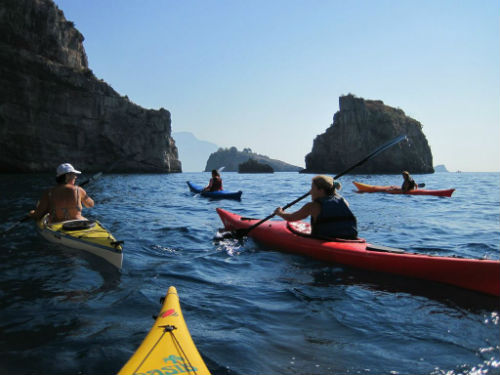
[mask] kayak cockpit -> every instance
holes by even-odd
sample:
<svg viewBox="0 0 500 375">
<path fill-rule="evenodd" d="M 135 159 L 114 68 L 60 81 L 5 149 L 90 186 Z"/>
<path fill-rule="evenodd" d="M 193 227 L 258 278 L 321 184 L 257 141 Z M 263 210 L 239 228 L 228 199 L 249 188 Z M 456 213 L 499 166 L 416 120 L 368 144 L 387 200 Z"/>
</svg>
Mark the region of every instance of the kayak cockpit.
<svg viewBox="0 0 500 375">
<path fill-rule="evenodd" d="M 362 238 L 353 239 L 331 238 L 323 238 L 311 235 L 311 224 L 303 221 L 296 221 L 294 222 L 287 222 L 287 228 L 293 233 L 301 236 L 306 237 L 333 242 L 357 243 L 366 243 L 366 240 Z"/>
</svg>

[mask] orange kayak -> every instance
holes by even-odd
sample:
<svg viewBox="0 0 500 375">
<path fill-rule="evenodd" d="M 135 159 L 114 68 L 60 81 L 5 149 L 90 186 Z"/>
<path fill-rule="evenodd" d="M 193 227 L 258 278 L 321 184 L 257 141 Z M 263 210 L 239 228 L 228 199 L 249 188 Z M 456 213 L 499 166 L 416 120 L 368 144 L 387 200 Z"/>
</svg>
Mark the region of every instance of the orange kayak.
<svg viewBox="0 0 500 375">
<path fill-rule="evenodd" d="M 358 192 L 363 193 L 374 193 L 378 192 L 392 194 L 422 195 L 430 195 L 437 196 L 450 197 L 455 190 L 455 189 L 432 190 L 426 189 L 420 189 L 412 190 L 407 192 L 403 192 L 400 187 L 396 186 L 379 186 L 366 184 L 353 181 L 353 184 L 358 188 Z"/>
</svg>

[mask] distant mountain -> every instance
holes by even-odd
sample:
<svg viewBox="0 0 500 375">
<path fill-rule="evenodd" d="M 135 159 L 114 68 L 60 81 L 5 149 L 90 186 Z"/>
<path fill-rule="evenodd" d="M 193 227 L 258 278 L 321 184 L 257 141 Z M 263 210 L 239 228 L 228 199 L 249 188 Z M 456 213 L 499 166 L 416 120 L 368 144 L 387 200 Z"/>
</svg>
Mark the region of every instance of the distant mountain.
<svg viewBox="0 0 500 375">
<path fill-rule="evenodd" d="M 434 166 L 435 173 L 436 172 L 449 172 L 445 166 L 446 165 L 436 165 L 438 166 Z"/>
<path fill-rule="evenodd" d="M 206 163 L 205 171 L 210 171 L 213 169 L 218 169 L 225 166 L 224 172 L 237 172 L 238 170 L 239 164 L 246 162 L 251 158 L 260 163 L 270 165 L 275 172 L 297 172 L 303 169 L 301 167 L 289 164 L 279 160 L 268 158 L 270 157 L 254 153 L 250 148 L 246 148 L 239 152 L 235 146 L 230 148 L 220 148 L 215 152 L 211 154 Z"/>
<path fill-rule="evenodd" d="M 199 172 L 203 171 L 207 160 L 210 154 L 214 152 L 218 149 L 217 145 L 213 143 L 197 139 L 191 132 L 176 132 L 171 134 L 175 141 L 178 151 L 179 159 L 182 164 L 182 172 Z"/>
</svg>

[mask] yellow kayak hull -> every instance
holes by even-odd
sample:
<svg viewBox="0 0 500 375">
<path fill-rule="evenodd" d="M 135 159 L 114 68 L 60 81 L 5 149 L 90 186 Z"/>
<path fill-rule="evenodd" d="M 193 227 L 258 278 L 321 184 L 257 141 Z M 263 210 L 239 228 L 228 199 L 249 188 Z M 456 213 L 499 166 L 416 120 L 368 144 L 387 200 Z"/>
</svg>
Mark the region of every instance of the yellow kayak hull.
<svg viewBox="0 0 500 375">
<path fill-rule="evenodd" d="M 192 374 L 205 375 L 210 373 L 196 347 L 191 337 L 183 316 L 180 306 L 178 295 L 175 287 L 171 286 L 168 291 L 161 310 L 153 326 L 137 350 L 119 372 L 118 375 L 149 374 Z"/>
<path fill-rule="evenodd" d="M 47 215 L 36 222 L 36 227 L 39 234 L 47 240 L 70 248 L 86 251 L 91 253 L 104 259 L 118 268 L 122 268 L 123 255 L 122 242 L 117 241 L 112 234 L 97 221 L 90 228 L 74 229 L 65 229 L 65 227 L 71 227 L 72 224 L 78 224 L 82 220 L 71 220 L 49 224 Z"/>
</svg>

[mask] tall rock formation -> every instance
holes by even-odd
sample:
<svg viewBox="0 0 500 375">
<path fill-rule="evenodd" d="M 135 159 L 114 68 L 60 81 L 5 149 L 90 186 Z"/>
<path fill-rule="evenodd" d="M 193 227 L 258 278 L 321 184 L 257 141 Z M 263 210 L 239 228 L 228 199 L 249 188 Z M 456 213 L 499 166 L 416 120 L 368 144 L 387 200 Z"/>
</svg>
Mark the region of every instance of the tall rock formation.
<svg viewBox="0 0 500 375">
<path fill-rule="evenodd" d="M 312 151 L 305 156 L 306 173 L 339 173 L 355 164 L 372 151 L 388 141 L 405 133 L 408 137 L 408 141 L 403 141 L 380 154 L 355 169 L 352 173 L 365 174 L 392 174 L 407 170 L 411 173 L 433 173 L 432 154 L 426 138 L 422 130 L 422 125 L 417 121 L 405 115 L 402 110 L 387 106 L 381 101 L 364 100 L 351 95 L 339 97 L 339 111 L 333 116 L 333 122 L 325 133 L 318 135 L 314 141 Z"/>
<path fill-rule="evenodd" d="M 97 79 L 88 67 L 86 54 L 83 45 L 84 37 L 63 14 L 51 0 L 1 0 L 0 5 L 0 172 L 54 171 L 58 163 L 69 162 L 86 171 L 104 170 L 112 163 L 122 159 L 115 167 L 114 171 L 145 172 L 182 172 L 176 146 L 171 134 L 171 118 L 168 110 L 146 110 L 121 96 L 102 80 Z"/>
</svg>

